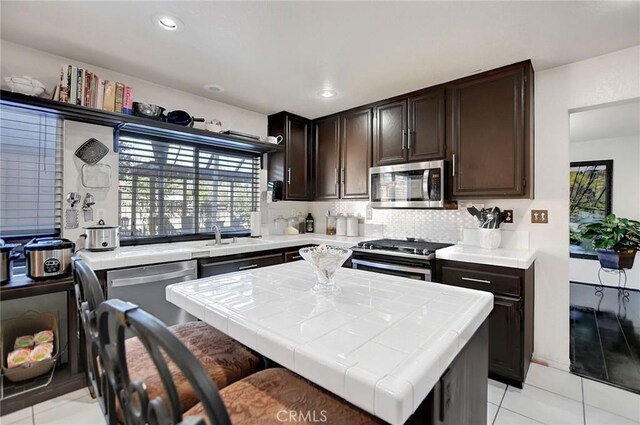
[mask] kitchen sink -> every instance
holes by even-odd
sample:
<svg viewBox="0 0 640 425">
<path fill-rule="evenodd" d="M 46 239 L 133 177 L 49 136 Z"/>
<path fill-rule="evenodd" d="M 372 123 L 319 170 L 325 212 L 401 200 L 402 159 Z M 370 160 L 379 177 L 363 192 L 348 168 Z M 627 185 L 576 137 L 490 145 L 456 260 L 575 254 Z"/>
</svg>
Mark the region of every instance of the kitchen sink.
<svg viewBox="0 0 640 425">
<path fill-rule="evenodd" d="M 228 247 L 237 246 L 258 245 L 270 242 L 262 239 L 250 238 L 238 238 L 236 242 L 231 239 L 222 239 L 221 244 L 216 244 L 214 239 L 202 240 L 198 241 L 182 242 L 187 246 L 195 248 L 207 248 Z"/>
</svg>

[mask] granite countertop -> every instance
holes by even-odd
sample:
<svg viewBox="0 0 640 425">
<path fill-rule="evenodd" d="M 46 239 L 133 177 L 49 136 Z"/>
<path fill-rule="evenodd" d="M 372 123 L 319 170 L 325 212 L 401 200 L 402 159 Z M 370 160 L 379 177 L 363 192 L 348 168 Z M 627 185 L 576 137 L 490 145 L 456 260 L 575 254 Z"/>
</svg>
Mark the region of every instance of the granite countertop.
<svg viewBox="0 0 640 425">
<path fill-rule="evenodd" d="M 195 280 L 168 286 L 165 292 L 169 301 L 246 345 L 359 407 L 393 424 L 404 423 L 434 387 L 440 377 L 492 311 L 493 297 L 491 293 L 426 282 L 417 283 L 410 279 L 358 270 L 342 268 L 336 272 L 335 280 L 342 293 L 329 297 L 316 295 L 309 290 L 316 282 L 310 264 L 301 261 Z"/>
<path fill-rule="evenodd" d="M 195 259 L 271 250 L 309 244 L 320 244 L 324 243 L 347 248 L 354 246 L 359 242 L 368 239 L 364 237 L 329 236 L 323 234 L 310 233 L 306 234 L 286 236 L 282 235 L 271 235 L 260 238 L 239 238 L 237 243 L 229 243 L 219 246 L 206 246 L 213 240 L 206 240 L 183 242 L 141 245 L 120 247 L 112 251 L 96 252 L 82 250 L 77 253 L 94 270 L 105 270 L 126 267 Z M 225 243 L 231 239 L 223 239 Z"/>
</svg>

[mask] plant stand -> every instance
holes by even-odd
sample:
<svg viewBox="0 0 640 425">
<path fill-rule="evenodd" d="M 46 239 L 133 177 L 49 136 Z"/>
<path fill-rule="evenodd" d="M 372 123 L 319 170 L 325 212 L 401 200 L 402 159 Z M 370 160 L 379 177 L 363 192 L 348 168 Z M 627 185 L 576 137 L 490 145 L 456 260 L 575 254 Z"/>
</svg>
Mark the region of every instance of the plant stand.
<svg viewBox="0 0 640 425">
<path fill-rule="evenodd" d="M 618 289 L 619 295 L 623 295 L 627 300 L 629 297 L 629 292 L 626 287 L 627 283 L 627 275 L 625 269 L 612 269 L 601 267 L 598 272 L 598 279 L 600 284 L 595 286 L 595 290 L 596 294 L 602 293 L 604 288 L 602 280 L 602 273 L 611 274 L 617 274 L 618 278 Z"/>
</svg>

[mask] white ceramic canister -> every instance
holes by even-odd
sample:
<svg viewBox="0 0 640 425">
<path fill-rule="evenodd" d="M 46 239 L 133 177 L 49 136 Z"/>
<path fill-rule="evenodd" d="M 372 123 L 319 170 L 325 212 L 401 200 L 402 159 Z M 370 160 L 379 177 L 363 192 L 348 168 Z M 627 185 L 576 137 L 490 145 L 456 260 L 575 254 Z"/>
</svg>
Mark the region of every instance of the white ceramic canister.
<svg viewBox="0 0 640 425">
<path fill-rule="evenodd" d="M 501 232 L 500 228 L 494 229 L 479 228 L 479 237 L 480 247 L 484 249 L 496 249 L 500 246 L 501 240 Z"/>
<path fill-rule="evenodd" d="M 336 219 L 336 235 L 339 236 L 346 236 L 347 234 L 347 221 L 346 217 L 342 215 L 338 215 Z"/>
<path fill-rule="evenodd" d="M 349 215 L 347 218 L 347 236 L 358 236 L 359 234 L 359 224 L 358 217 L 357 217 L 353 215 Z"/>
</svg>

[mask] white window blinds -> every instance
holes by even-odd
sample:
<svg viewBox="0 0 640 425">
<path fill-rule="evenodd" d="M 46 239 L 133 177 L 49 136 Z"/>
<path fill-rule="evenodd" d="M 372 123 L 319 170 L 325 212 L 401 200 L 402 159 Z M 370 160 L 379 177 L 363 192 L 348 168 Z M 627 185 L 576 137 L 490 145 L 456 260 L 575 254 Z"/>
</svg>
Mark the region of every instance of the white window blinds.
<svg viewBox="0 0 640 425">
<path fill-rule="evenodd" d="M 62 197 L 62 119 L 25 109 L 1 105 L 0 110 L 0 237 L 7 239 L 24 239 L 35 236 L 59 234 L 61 221 Z"/>
<path fill-rule="evenodd" d="M 245 234 L 250 229 L 250 212 L 258 210 L 259 196 L 259 156 L 222 150 L 201 145 L 155 139 L 133 133 L 121 133 L 119 140 L 120 151 L 119 164 L 119 186 L 121 239 L 150 239 L 211 233 L 214 225 L 218 225 L 222 233 Z"/>
</svg>

